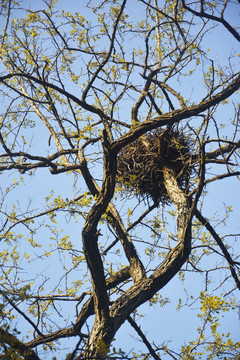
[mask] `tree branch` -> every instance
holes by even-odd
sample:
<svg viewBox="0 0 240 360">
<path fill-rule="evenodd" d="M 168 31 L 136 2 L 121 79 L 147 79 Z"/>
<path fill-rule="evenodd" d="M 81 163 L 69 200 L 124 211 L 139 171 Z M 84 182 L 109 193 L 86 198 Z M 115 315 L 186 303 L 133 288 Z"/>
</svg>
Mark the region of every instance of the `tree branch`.
<svg viewBox="0 0 240 360">
<path fill-rule="evenodd" d="M 115 333 L 128 316 L 139 306 L 150 299 L 153 295 L 167 284 L 177 273 L 188 258 L 191 250 L 191 231 L 192 211 L 189 206 L 187 197 L 179 187 L 172 171 L 166 168 L 164 172 L 164 183 L 170 198 L 173 202 L 177 209 L 178 244 L 171 250 L 164 260 L 149 278 L 143 279 L 131 287 L 120 297 L 116 300 L 110 309 L 110 313 L 113 323 L 113 331 Z"/>
<path fill-rule="evenodd" d="M 236 30 L 224 19 L 221 16 L 220 18 L 216 16 L 209 14 L 208 14 L 201 9 L 201 11 L 199 12 L 193 9 L 186 5 L 185 0 L 182 0 L 183 8 L 187 10 L 196 16 L 203 18 L 211 19 L 212 20 L 220 23 L 234 36 L 237 41 L 240 41 L 240 36 Z"/>
<path fill-rule="evenodd" d="M 76 336 L 80 334 L 82 335 L 80 332 L 82 327 L 90 316 L 94 314 L 94 309 L 93 292 L 87 301 L 83 305 L 75 323 L 70 328 L 58 330 L 52 333 L 44 335 L 30 341 L 25 345 L 31 348 L 38 346 L 42 344 L 46 344 L 55 340 L 63 338 Z M 125 281 L 131 277 L 130 267 L 126 267 L 121 269 L 116 273 L 110 276 L 106 281 L 106 286 L 107 290 L 115 287 Z"/>
<path fill-rule="evenodd" d="M 5 330 L 1 328 L 0 329 L 0 334 L 1 338 L 0 341 L 7 344 L 13 349 L 20 353 L 23 356 L 25 360 L 40 360 L 40 359 L 34 351 L 15 337 L 15 336 L 11 334 Z"/>
<path fill-rule="evenodd" d="M 161 359 L 156 353 L 149 342 L 144 334 L 141 329 L 131 317 L 132 316 L 128 316 L 127 319 L 130 324 L 141 338 L 144 344 L 145 344 L 153 358 L 156 360 L 161 360 Z"/>
<path fill-rule="evenodd" d="M 195 209 L 195 215 L 199 221 L 203 224 L 210 233 L 222 251 L 223 254 L 227 261 L 228 262 L 231 273 L 234 280 L 238 289 L 240 290 L 240 281 L 235 270 L 235 264 L 230 255 L 227 249 L 223 243 L 221 239 L 209 222 L 206 218 L 202 216 L 201 212 L 199 210 Z"/>
<path fill-rule="evenodd" d="M 222 101 L 230 97 L 240 86 L 240 71 L 236 76 L 234 80 L 220 92 L 206 100 L 202 101 L 197 105 L 193 105 L 189 107 L 175 110 L 165 114 L 163 114 L 152 119 L 144 121 L 144 122 L 136 126 L 126 134 L 117 140 L 112 144 L 113 148 L 118 152 L 126 145 L 133 141 L 148 131 L 155 129 L 162 126 L 168 125 L 172 125 L 179 122 L 184 119 L 190 118 L 199 114 L 218 104 Z"/>
<path fill-rule="evenodd" d="M 136 250 L 132 242 L 127 230 L 126 230 L 122 221 L 114 205 L 110 202 L 106 213 L 108 222 L 112 227 L 118 236 L 125 252 L 125 254 L 130 264 L 132 277 L 134 282 L 140 279 L 145 276 L 145 270 L 143 265 L 137 254 Z M 100 190 L 96 182 L 92 178 L 88 168 L 87 163 L 84 157 L 83 149 L 79 149 L 79 153 L 78 154 L 80 163 L 80 167 L 82 174 L 89 189 L 93 196 L 98 195 Z"/>
</svg>

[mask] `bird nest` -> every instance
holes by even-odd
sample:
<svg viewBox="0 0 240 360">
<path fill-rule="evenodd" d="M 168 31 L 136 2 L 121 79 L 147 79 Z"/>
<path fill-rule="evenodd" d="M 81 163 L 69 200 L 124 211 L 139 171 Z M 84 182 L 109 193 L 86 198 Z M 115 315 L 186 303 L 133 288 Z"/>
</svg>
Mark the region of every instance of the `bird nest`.
<svg viewBox="0 0 240 360">
<path fill-rule="evenodd" d="M 163 169 L 165 167 L 172 169 L 179 185 L 182 189 L 186 189 L 187 180 L 189 176 L 188 160 L 190 156 L 190 145 L 189 141 L 182 133 L 177 130 L 169 129 L 164 130 L 160 130 L 146 134 L 124 147 L 122 151 L 119 153 L 117 165 L 117 183 L 124 187 L 124 191 L 128 194 L 134 194 L 139 198 L 148 199 L 152 199 L 157 206 L 160 203 L 170 203 L 170 199 L 164 184 Z"/>
</svg>

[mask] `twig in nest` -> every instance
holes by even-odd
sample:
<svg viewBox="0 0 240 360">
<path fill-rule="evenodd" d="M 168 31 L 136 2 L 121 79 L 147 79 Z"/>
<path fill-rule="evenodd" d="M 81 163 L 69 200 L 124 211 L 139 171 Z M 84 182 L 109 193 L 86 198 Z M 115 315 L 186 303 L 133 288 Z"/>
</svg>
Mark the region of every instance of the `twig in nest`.
<svg viewBox="0 0 240 360">
<path fill-rule="evenodd" d="M 125 187 L 126 192 L 130 194 L 134 194 L 141 198 L 149 200 L 150 197 L 155 204 L 164 203 L 169 203 L 170 200 L 164 185 L 163 172 L 163 168 L 167 167 L 173 170 L 180 187 L 184 188 L 189 177 L 189 169 L 186 163 L 190 156 L 190 142 L 184 135 L 177 130 L 172 129 L 167 131 L 156 131 L 142 136 L 132 143 L 123 148 L 118 157 L 117 182 Z"/>
</svg>

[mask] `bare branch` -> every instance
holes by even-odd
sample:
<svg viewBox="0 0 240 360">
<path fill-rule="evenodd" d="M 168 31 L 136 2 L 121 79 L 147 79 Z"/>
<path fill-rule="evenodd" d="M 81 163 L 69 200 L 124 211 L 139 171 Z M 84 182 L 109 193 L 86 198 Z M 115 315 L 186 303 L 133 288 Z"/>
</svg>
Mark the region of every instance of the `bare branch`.
<svg viewBox="0 0 240 360">
<path fill-rule="evenodd" d="M 203 217 L 200 211 L 196 209 L 195 212 L 195 214 L 198 220 L 203 224 L 213 237 L 222 251 L 223 254 L 227 261 L 228 262 L 231 273 L 234 280 L 238 289 L 240 290 L 240 279 L 239 279 L 235 270 L 235 263 L 232 259 L 226 247 L 223 242 L 210 223 L 207 219 Z"/>
<path fill-rule="evenodd" d="M 186 5 L 185 0 L 182 0 L 183 8 L 187 10 L 196 16 L 203 18 L 206 18 L 220 23 L 234 36 L 236 40 L 240 41 L 240 36 L 237 32 L 234 27 L 233 27 L 224 19 L 222 15 L 219 17 L 216 16 L 211 14 L 206 13 L 203 9 L 202 7 L 200 12 L 199 12 Z M 223 12 L 222 13 L 223 15 Z"/>
</svg>

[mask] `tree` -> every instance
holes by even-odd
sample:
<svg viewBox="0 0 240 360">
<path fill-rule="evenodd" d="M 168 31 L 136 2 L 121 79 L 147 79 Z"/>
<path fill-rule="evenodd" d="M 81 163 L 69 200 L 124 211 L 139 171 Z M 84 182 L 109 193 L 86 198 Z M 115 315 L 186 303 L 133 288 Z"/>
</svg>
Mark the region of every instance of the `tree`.
<svg viewBox="0 0 240 360">
<path fill-rule="evenodd" d="M 231 223 L 231 201 L 226 206 L 226 213 L 210 204 L 209 187 L 224 202 L 224 187 L 237 189 L 239 170 L 239 107 L 236 94 L 240 84 L 239 61 L 235 49 L 240 36 L 230 14 L 239 9 L 237 1 L 208 2 L 124 0 L 82 1 L 77 12 L 66 12 L 54 0 L 47 0 L 35 9 L 24 9 L 24 2 L 1 0 L 1 143 L 0 168 L 2 180 L 1 199 L 1 315 L 0 342 L 3 359 L 42 359 L 54 355 L 62 339 L 75 339 L 61 355 L 67 359 L 137 358 L 148 359 L 238 359 L 240 344 L 232 339 L 232 334 L 219 334 L 219 312 L 233 311 L 236 317 L 238 304 L 236 298 L 240 289 L 238 235 Z M 168 301 L 160 292 L 177 277 L 179 289 L 186 280 L 187 298 L 180 296 L 178 307 L 199 305 L 198 317 L 201 322 L 197 337 L 178 349 L 163 341 L 154 345 L 138 324 L 139 307 L 146 303 L 168 306 Z M 146 347 L 135 356 L 111 347 L 119 330 L 127 320 Z M 219 58 L 215 56 L 212 36 L 226 36 L 233 51 L 218 48 Z M 194 275 L 194 284 L 201 278 L 198 294 L 187 278 Z M 218 184 L 225 186 L 219 191 Z"/>
</svg>

